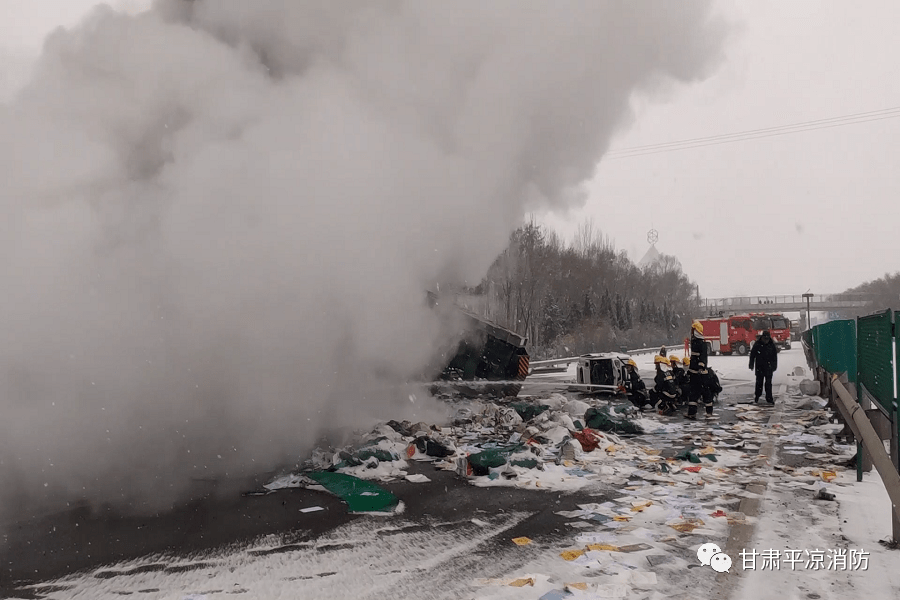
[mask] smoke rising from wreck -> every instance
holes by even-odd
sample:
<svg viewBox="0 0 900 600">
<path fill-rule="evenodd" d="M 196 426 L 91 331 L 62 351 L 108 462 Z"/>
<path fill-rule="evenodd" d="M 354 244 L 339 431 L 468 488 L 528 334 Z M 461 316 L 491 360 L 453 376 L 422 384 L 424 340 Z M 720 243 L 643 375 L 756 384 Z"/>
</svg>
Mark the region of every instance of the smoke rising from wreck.
<svg viewBox="0 0 900 600">
<path fill-rule="evenodd" d="M 182 497 L 191 477 L 239 476 L 278 466 L 308 450 L 326 426 L 363 424 L 374 415 L 400 417 L 410 401 L 380 383 L 379 372 L 411 377 L 421 369 L 436 343 L 437 327 L 422 294 L 437 282 L 478 281 L 527 211 L 543 207 L 565 208 L 579 201 L 578 184 L 591 176 L 613 133 L 630 119 L 629 98 L 669 83 L 702 79 L 718 55 L 724 29 L 710 18 L 707 3 L 367 1 L 331 2 L 161 0 L 148 12 L 131 17 L 100 7 L 80 27 L 51 34 L 29 85 L 0 114 L 3 203 L 0 317 L 5 342 L 0 350 L 0 477 L 3 481 L 0 513 L 26 500 L 48 506 L 84 499 L 152 511 Z"/>
</svg>

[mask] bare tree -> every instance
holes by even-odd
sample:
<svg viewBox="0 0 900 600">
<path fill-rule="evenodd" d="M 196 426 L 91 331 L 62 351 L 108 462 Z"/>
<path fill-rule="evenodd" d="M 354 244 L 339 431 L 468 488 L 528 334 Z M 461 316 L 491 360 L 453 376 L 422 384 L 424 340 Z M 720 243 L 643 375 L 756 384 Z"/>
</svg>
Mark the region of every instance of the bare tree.
<svg viewBox="0 0 900 600">
<path fill-rule="evenodd" d="M 575 352 L 609 349 L 626 344 L 660 344 L 680 334 L 671 327 L 682 325 L 681 317 L 691 313 L 696 304 L 696 286 L 683 272 L 680 262 L 673 256 L 661 255 L 658 261 L 643 269 L 638 268 L 623 251 L 616 251 L 615 247 L 589 219 L 580 224 L 571 243 L 567 245 L 556 232 L 540 227 L 532 219 L 511 235 L 509 245 L 490 268 L 487 278 L 496 292 L 496 311 L 500 323 L 529 337 L 533 349 L 543 347 L 549 352 L 561 340 Z"/>
</svg>

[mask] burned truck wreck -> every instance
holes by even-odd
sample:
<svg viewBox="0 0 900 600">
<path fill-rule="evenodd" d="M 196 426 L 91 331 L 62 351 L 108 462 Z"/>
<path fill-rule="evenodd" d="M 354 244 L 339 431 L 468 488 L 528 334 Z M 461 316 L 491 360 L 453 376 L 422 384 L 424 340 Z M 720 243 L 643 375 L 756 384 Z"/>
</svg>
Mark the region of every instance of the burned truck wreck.
<svg viewBox="0 0 900 600">
<path fill-rule="evenodd" d="M 517 396 L 522 387 L 522 383 L 529 374 L 529 356 L 526 348 L 527 338 L 493 323 L 486 319 L 455 304 L 452 300 L 439 298 L 435 293 L 427 292 L 428 305 L 439 314 L 443 328 L 443 344 L 434 360 L 429 375 L 432 393 L 438 395 L 455 395 L 467 397 L 485 396 L 500 397 Z"/>
</svg>

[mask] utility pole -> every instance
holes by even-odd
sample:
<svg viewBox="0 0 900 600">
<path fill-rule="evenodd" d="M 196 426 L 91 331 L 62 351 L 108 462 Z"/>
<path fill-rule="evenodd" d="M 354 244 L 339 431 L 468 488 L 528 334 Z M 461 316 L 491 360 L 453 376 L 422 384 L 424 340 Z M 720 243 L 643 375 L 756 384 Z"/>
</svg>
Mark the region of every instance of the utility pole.
<svg viewBox="0 0 900 600">
<path fill-rule="evenodd" d="M 807 307 L 806 316 L 807 326 L 807 330 L 811 329 L 810 312 L 810 300 L 814 295 L 811 293 L 805 293 L 801 296 L 806 299 Z"/>
</svg>

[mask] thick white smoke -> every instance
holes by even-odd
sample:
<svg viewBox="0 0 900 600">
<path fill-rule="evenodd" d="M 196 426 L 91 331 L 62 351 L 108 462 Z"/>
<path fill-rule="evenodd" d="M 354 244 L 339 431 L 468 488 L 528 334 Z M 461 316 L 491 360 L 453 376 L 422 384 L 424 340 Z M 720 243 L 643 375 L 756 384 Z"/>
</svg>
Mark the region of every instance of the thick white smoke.
<svg viewBox="0 0 900 600">
<path fill-rule="evenodd" d="M 50 35 L 29 86 L 0 114 L 0 176 L 4 219 L 0 225 L 0 331 L 0 476 L 6 502 L 90 499 L 150 510 L 177 499 L 190 476 L 235 476 L 271 468 L 307 450 L 326 426 L 361 423 L 377 412 L 399 416 L 408 399 L 379 386 L 376 373 L 412 376 L 433 350 L 435 326 L 422 296 L 437 281 L 478 281 L 527 210 L 578 201 L 572 190 L 591 175 L 613 132 L 629 118 L 629 97 L 670 81 L 702 78 L 718 56 L 724 29 L 710 19 L 707 2 L 504 1 L 441 2 L 426 0 L 287 2 L 283 0 L 161 0 L 148 12 L 131 17 L 101 7 L 80 27 Z"/>
</svg>

